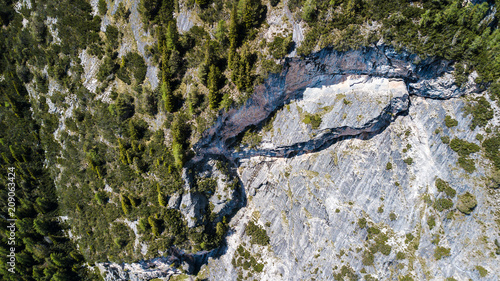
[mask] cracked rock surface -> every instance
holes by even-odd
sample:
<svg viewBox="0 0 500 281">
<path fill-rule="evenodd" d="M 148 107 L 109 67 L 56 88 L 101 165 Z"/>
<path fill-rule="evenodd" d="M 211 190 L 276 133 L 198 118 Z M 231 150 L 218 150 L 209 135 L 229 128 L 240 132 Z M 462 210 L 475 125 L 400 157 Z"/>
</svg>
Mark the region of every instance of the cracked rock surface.
<svg viewBox="0 0 500 281">
<path fill-rule="evenodd" d="M 290 58 L 281 74 L 269 78 L 242 107 L 225 111 L 195 147 L 196 155 L 190 164 L 197 176 L 217 177 L 217 190 L 208 202 L 197 200 L 194 192 L 170 198 L 169 205 L 180 207 L 190 226 L 196 226 L 202 205 L 213 204 L 220 215 L 234 213 L 225 244 L 216 250 L 192 255 L 197 262 L 204 263 L 198 276 L 212 280 L 236 280 L 243 276 L 257 280 L 332 280 L 344 270 L 361 277 L 369 275 L 380 280 L 397 280 L 402 276 L 410 276 L 416 280 L 442 280 L 452 277 L 458 280 L 480 279 L 477 265 L 489 271 L 482 280 L 496 280 L 500 278 L 496 269 L 498 263 L 493 241 L 500 231 L 495 220 L 500 196 L 486 188 L 484 182 L 487 166 L 479 152 L 471 155 L 477 169 L 470 174 L 457 166 L 458 154 L 442 141 L 442 137 L 457 138 L 478 144 L 476 135 L 485 131 L 481 128 L 469 129 L 471 118 L 463 114 L 464 101 L 460 97 L 466 95 L 485 95 L 476 91 L 473 74 L 463 88 L 456 88 L 451 72 L 453 68 L 446 62 L 430 59 L 414 64 L 418 57 L 405 53 L 400 54 L 385 45 L 353 51 L 343 52 L 324 50 L 304 60 Z M 460 194 L 470 192 L 476 196 L 478 205 L 470 216 L 456 211 L 457 196 L 450 199 L 454 206 L 441 212 L 435 208 L 436 200 L 445 198 L 435 187 L 436 178 L 444 179 Z M 234 167 L 244 190 L 226 190 L 227 179 L 215 167 L 213 158 L 228 158 Z M 252 126 L 261 127 L 262 142 L 255 148 L 238 149 L 238 136 Z M 267 246 L 253 245 L 245 227 L 251 221 L 266 230 L 270 240 Z M 240 246 L 245 248 L 256 261 L 264 265 L 260 273 L 238 265 Z M 447 128 L 444 121 L 447 114 L 458 121 L 458 126 Z M 320 117 L 320 123 L 303 122 L 307 115 Z M 373 250 L 381 238 L 385 248 L 381 251 Z M 193 180 L 186 173 L 185 181 L 189 187 Z M 440 249 L 446 249 L 444 256 L 435 256 Z M 361 218 L 367 221 L 363 228 L 358 222 Z M 432 217 L 435 222 L 432 228 L 429 221 Z"/>
<path fill-rule="evenodd" d="M 463 114 L 464 102 L 457 97 L 477 91 L 471 76 L 467 85 L 459 90 L 455 85 L 449 67 L 444 62 L 431 62 L 426 66 L 416 66 L 410 63 L 412 56 L 396 54 L 387 49 L 381 54 L 379 48 L 357 52 L 318 54 L 316 59 L 289 65 L 285 75 L 267 82 L 243 108 L 227 113 L 216 126 L 218 131 L 207 137 L 218 141 L 207 151 L 223 153 L 238 129 L 268 118 L 265 113 L 277 110 L 270 131 L 263 132 L 263 141 L 257 148 L 232 152 L 232 157 L 239 160 L 238 172 L 249 199 L 247 205 L 239 210 L 231 222 L 233 231 L 228 237 L 224 256 L 210 259 L 201 272 L 211 280 L 235 280 L 240 276 L 257 276 L 259 280 L 333 280 L 343 266 L 359 277 L 367 275 L 383 280 L 396 280 L 402 276 L 412 276 L 415 280 L 444 279 L 452 277 L 458 280 L 481 279 L 476 266 L 482 266 L 489 273 L 483 280 L 496 280 L 500 277 L 495 269 L 499 259 L 494 255 L 493 237 L 498 236 L 498 225 L 495 221 L 497 194 L 490 192 L 484 185 L 485 167 L 479 153 L 471 155 L 478 169 L 470 174 L 457 166 L 458 155 L 440 139 L 445 136 L 479 144 L 475 137 L 482 129 L 470 129 L 470 117 Z M 460 194 L 469 192 L 477 196 L 478 206 L 470 217 L 456 211 L 457 197 L 450 198 L 454 207 L 440 212 L 433 203 L 445 196 L 436 189 L 435 182 L 438 177 L 445 180 Z M 266 265 L 260 274 L 238 267 L 238 248 L 242 245 L 257 257 L 257 261 Z M 266 230 L 270 238 L 270 246 L 252 245 L 245 227 L 251 220 Z M 390 251 L 374 253 L 371 262 L 363 258 L 380 236 L 369 234 L 368 226 L 380 230 Z M 316 129 L 302 121 L 305 113 L 321 115 L 321 122 Z M 449 128 L 443 123 L 446 115 L 456 119 L 459 125 Z M 367 227 L 359 227 L 358 220 L 364 218 L 367 222 Z M 444 257 L 435 256 L 441 249 L 449 251 Z M 428 221 L 432 216 L 436 224 L 431 227 Z M 369 62 L 374 57 L 382 61 Z M 278 106 L 277 100 L 286 106 Z"/>
<path fill-rule="evenodd" d="M 496 280 L 500 277 L 496 270 L 498 258 L 492 257 L 493 243 L 489 237 L 497 237 L 498 227 L 491 213 L 497 211 L 493 203 L 498 199 L 485 188 L 481 179 L 485 172 L 480 166 L 472 175 L 457 167 L 457 155 L 439 137 L 446 135 L 477 143 L 474 136 L 481 131 L 469 129 L 470 117 L 463 117 L 461 110 L 464 104 L 460 99 L 434 100 L 412 97 L 408 116 L 400 116 L 385 130 L 369 139 L 352 138 L 339 141 L 320 151 L 288 158 L 259 156 L 242 160 L 239 170 L 241 179 L 248 195 L 253 195 L 247 205 L 239 211 L 232 221 L 234 232 L 229 236 L 226 254 L 217 259 L 211 259 L 205 269 L 210 280 L 236 280 L 239 270 L 232 262 L 238 245 L 250 243 L 244 231 L 246 223 L 255 219 L 250 215 L 256 212 L 260 214 L 257 223 L 265 228 L 270 238 L 270 243 L 261 259 L 265 266 L 259 280 L 331 280 L 344 264 L 361 276 L 363 271 L 380 280 L 397 280 L 398 276 L 410 275 L 417 280 L 443 280 L 451 276 L 459 280 L 480 279 L 476 266 L 483 266 L 489 273 L 483 280 Z M 472 215 L 467 216 L 452 209 L 439 213 L 425 198 L 442 198 L 434 184 L 438 177 L 448 182 L 460 194 L 471 191 L 476 197 L 479 205 Z M 363 265 L 363 255 L 371 241 L 366 228 L 360 228 L 357 221 L 364 217 L 372 227 L 376 227 L 387 236 L 391 252 L 387 255 L 375 253 L 373 265 Z M 456 117 L 460 125 L 448 129 L 443 123 L 446 114 Z M 438 246 L 451 250 L 449 256 L 437 260 L 434 255 Z M 284 111 L 282 119 L 276 118 L 272 127 L 279 128 L 293 112 Z M 426 222 L 430 216 L 436 217 L 436 225 L 431 229 Z M 252 245 L 252 253 L 263 251 L 262 246 Z M 405 259 L 395 258 L 398 252 L 404 253 Z M 413 162 L 410 166 L 404 160 L 412 157 Z M 406 241 L 409 233 L 414 237 L 412 241 Z M 385 168 L 388 162 L 392 163 L 392 169 Z M 457 197 L 451 199 L 456 207 Z"/>
</svg>

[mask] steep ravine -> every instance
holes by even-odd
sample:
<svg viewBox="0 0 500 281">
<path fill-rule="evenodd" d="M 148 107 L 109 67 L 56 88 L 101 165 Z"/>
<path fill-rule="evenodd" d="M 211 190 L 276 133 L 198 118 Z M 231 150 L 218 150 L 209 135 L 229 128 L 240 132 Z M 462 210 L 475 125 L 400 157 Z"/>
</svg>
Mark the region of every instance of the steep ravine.
<svg viewBox="0 0 500 281">
<path fill-rule="evenodd" d="M 458 91 L 452 95 L 447 94 L 445 89 L 440 93 L 436 93 L 429 95 L 422 93 L 417 89 L 412 89 L 414 94 L 405 94 L 392 98 L 387 106 L 381 111 L 379 115 L 358 127 L 346 126 L 320 129 L 314 131 L 314 137 L 307 141 L 298 143 L 288 146 L 279 146 L 269 149 L 250 149 L 243 151 L 233 152 L 229 157 L 234 160 L 258 156 L 275 157 L 291 157 L 308 153 L 316 152 L 330 146 L 335 142 L 344 139 L 355 137 L 366 139 L 378 134 L 389 126 L 398 116 L 407 114 L 410 106 L 410 96 L 425 97 L 425 98 L 441 100 L 456 98 L 466 93 L 466 91 Z M 433 86 L 426 85 L 427 90 Z"/>
<path fill-rule="evenodd" d="M 251 126 L 258 125 L 269 117 L 271 113 L 275 111 L 294 100 L 301 99 L 304 92 L 307 88 L 318 88 L 339 83 L 352 75 L 360 76 L 377 77 L 401 79 L 406 83 L 408 92 L 411 95 L 440 99 L 462 96 L 465 92 L 476 90 L 470 83 L 464 89 L 460 89 L 455 86 L 450 73 L 452 69 L 448 62 L 430 58 L 423 60 L 417 64 L 412 63 L 419 60 L 418 56 L 406 53 L 397 53 L 391 48 L 383 45 L 344 52 L 340 52 L 330 49 L 325 49 L 304 59 L 294 58 L 285 61 L 284 69 L 280 74 L 271 76 L 264 84 L 257 87 L 253 95 L 242 107 L 231 109 L 220 116 L 214 126 L 206 131 L 203 137 L 195 146 L 196 155 L 195 162 L 203 154 L 224 154 L 229 157 L 227 146 L 233 144 L 238 135 Z M 390 105 L 387 110 L 394 114 L 405 111 L 404 105 L 400 105 L 394 99 L 394 105 Z M 385 117 L 378 121 L 386 122 Z M 337 136 L 342 136 L 339 131 Z"/>
</svg>

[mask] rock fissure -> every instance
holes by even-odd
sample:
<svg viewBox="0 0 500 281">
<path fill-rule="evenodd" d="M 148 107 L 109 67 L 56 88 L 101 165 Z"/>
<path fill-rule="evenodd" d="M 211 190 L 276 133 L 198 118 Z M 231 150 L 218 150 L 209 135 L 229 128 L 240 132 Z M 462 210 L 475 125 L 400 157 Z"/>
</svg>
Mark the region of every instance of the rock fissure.
<svg viewBox="0 0 500 281">
<path fill-rule="evenodd" d="M 417 93 L 413 93 L 402 97 L 393 98 L 388 106 L 382 112 L 379 116 L 369 121 L 360 127 L 354 127 L 346 126 L 323 129 L 318 131 L 315 138 L 311 139 L 310 141 L 298 143 L 290 146 L 280 146 L 273 149 L 251 149 L 244 151 L 230 153 L 229 158 L 235 160 L 257 156 L 276 157 L 282 157 L 287 158 L 309 153 L 317 152 L 326 148 L 339 141 L 351 138 L 369 139 L 375 135 L 379 134 L 389 126 L 398 116 L 407 114 L 411 105 L 411 101 L 409 97 L 413 96 L 428 99 L 446 100 L 461 97 L 459 96 L 449 96 L 442 98 L 438 98 L 431 96 L 422 96 Z"/>
<path fill-rule="evenodd" d="M 342 138 L 361 137 L 366 138 L 382 131 L 398 116 L 408 111 L 409 107 L 409 96 L 415 96 L 433 99 L 448 99 L 462 96 L 468 92 L 478 91 L 472 79 L 462 88 L 457 87 L 451 74 L 452 69 L 449 62 L 429 58 L 416 65 L 412 63 L 419 57 L 408 53 L 397 53 L 390 47 L 381 45 L 373 47 L 343 52 L 327 49 L 319 52 L 306 59 L 290 59 L 285 62 L 285 67 L 281 74 L 270 77 L 263 85 L 257 87 L 254 94 L 242 107 L 223 112 L 213 127 L 207 130 L 200 141 L 194 147 L 196 154 L 193 160 L 196 162 L 209 155 L 223 155 L 230 159 L 238 159 L 256 156 L 290 157 L 308 152 L 318 151 Z M 327 87 L 343 82 L 353 76 L 365 76 L 369 79 L 380 77 L 391 79 L 401 79 L 405 83 L 407 90 L 407 96 L 403 98 L 393 98 L 381 114 L 359 127 L 342 126 L 335 128 L 330 128 L 314 132 L 317 136 L 306 142 L 297 143 L 290 146 L 280 146 L 273 149 L 248 150 L 241 152 L 232 152 L 230 147 L 235 145 L 243 133 L 251 128 L 262 126 L 270 117 L 274 113 L 292 101 L 301 100 L 306 89 Z M 364 82 L 355 81 L 351 86 Z"/>
<path fill-rule="evenodd" d="M 397 116 L 407 113 L 409 104 L 408 95 L 401 98 L 394 98 L 391 102 L 382 112 L 379 116 L 364 124 L 364 126 L 358 128 L 346 126 L 341 127 L 324 129 L 319 132 L 318 136 L 306 142 L 299 143 L 289 146 L 283 146 L 272 149 L 250 150 L 239 152 L 235 152 L 231 154 L 231 159 L 236 159 L 247 158 L 257 156 L 283 157 L 287 158 L 308 153 L 316 152 L 330 146 L 334 143 L 340 140 L 355 137 L 369 138 L 379 133 L 389 126 Z"/>
</svg>

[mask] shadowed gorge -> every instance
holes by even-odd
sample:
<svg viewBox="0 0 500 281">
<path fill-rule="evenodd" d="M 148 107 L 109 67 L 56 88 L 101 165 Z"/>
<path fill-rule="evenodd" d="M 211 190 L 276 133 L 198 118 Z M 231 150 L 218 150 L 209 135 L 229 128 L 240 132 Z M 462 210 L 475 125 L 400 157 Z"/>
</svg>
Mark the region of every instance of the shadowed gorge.
<svg viewBox="0 0 500 281">
<path fill-rule="evenodd" d="M 223 154 L 230 158 L 235 159 L 260 155 L 265 156 L 288 157 L 306 152 L 315 152 L 342 137 L 376 134 L 387 127 L 393 119 L 409 110 L 409 95 L 439 99 L 446 99 L 463 95 L 467 90 L 471 92 L 471 86 L 467 89 L 461 89 L 452 84 L 446 88 L 442 88 L 438 81 L 444 73 L 452 71 L 448 62 L 429 58 L 415 65 L 416 56 L 406 53 L 397 53 L 392 48 L 381 45 L 358 50 L 343 52 L 327 49 L 303 59 L 295 59 L 287 60 L 283 71 L 278 75 L 273 75 L 262 85 L 256 87 L 256 91 L 242 107 L 223 112 L 214 125 L 203 134 L 203 138 L 195 145 L 196 156 L 195 161 L 205 154 Z M 235 138 L 251 126 L 259 126 L 268 119 L 270 114 L 292 101 L 301 99 L 305 88 L 318 88 L 342 82 L 348 75 L 355 75 L 373 77 L 395 78 L 403 80 L 407 86 L 408 95 L 396 98 L 384 109 L 378 117 L 357 128 L 342 127 L 324 129 L 318 132 L 316 137 L 306 143 L 297 144 L 292 147 L 282 147 L 266 150 L 255 150 L 233 153 L 226 148 L 234 143 Z"/>
</svg>

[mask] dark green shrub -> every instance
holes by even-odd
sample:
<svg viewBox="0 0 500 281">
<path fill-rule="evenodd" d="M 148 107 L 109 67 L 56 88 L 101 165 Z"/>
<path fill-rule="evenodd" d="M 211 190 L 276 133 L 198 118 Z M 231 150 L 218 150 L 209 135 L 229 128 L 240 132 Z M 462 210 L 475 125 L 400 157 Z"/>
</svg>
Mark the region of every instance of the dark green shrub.
<svg viewBox="0 0 500 281">
<path fill-rule="evenodd" d="M 279 59 L 285 57 L 290 51 L 293 44 L 292 38 L 293 37 L 289 36 L 285 38 L 278 36 L 276 36 L 273 41 L 269 44 L 269 50 L 271 54 L 274 58 Z"/>
<path fill-rule="evenodd" d="M 402 252 L 397 252 L 396 257 L 396 259 L 400 260 L 405 259 L 406 255 Z"/>
<path fill-rule="evenodd" d="M 257 272 L 262 272 L 264 267 L 264 264 L 260 263 L 258 263 L 252 268 Z"/>
<path fill-rule="evenodd" d="M 199 179 L 197 182 L 197 191 L 200 192 L 205 192 L 214 193 L 217 187 L 217 180 L 213 178 L 208 178 L 204 179 Z"/>
<path fill-rule="evenodd" d="M 451 140 L 450 144 L 450 148 L 456 152 L 461 156 L 468 156 L 469 154 L 478 152 L 481 148 L 477 145 L 460 139 L 455 138 Z"/>
<path fill-rule="evenodd" d="M 438 191 L 441 192 L 445 192 L 448 197 L 455 197 L 456 193 L 455 189 L 452 188 L 449 184 L 449 183 L 439 178 L 437 178 L 435 182 L 435 185 Z"/>
<path fill-rule="evenodd" d="M 458 196 L 457 209 L 461 212 L 465 214 L 469 215 L 472 211 L 477 205 L 477 201 L 475 196 L 472 194 L 468 192 Z"/>
<path fill-rule="evenodd" d="M 494 113 L 492 108 L 488 101 L 483 97 L 478 97 L 469 105 L 464 108 L 465 114 L 472 114 L 473 118 L 470 127 L 473 131 L 477 126 L 484 127 L 488 122 L 490 120 L 494 117 Z"/>
<path fill-rule="evenodd" d="M 120 40 L 120 34 L 119 29 L 112 25 L 108 25 L 106 28 L 106 33 L 105 31 L 107 42 L 112 49 L 114 50 L 118 48 L 119 46 Z M 115 58 L 117 57 L 113 57 L 111 53 L 111 58 Z"/>
<path fill-rule="evenodd" d="M 101 65 L 97 74 L 97 79 L 101 82 L 102 82 L 109 78 L 112 79 L 112 78 L 119 66 L 115 63 L 115 61 L 107 56 L 105 57 L 104 58 L 103 62 Z"/>
<path fill-rule="evenodd" d="M 124 121 L 133 116 L 135 112 L 134 99 L 134 98 L 129 95 L 125 94 L 122 94 L 118 96 L 116 103 L 116 114 L 118 117 L 120 121 Z"/>
<path fill-rule="evenodd" d="M 365 218 L 360 218 L 358 221 L 358 226 L 361 228 L 365 228 L 367 224 L 367 222 Z"/>
<path fill-rule="evenodd" d="M 460 156 L 458 160 L 458 162 L 459 166 L 465 170 L 466 172 L 471 173 L 475 171 L 475 164 L 473 160 L 467 157 Z"/>
<path fill-rule="evenodd" d="M 410 157 L 407 158 L 403 160 L 407 165 L 412 165 L 413 161 L 414 160 Z"/>
<path fill-rule="evenodd" d="M 311 125 L 312 129 L 318 129 L 321 124 L 322 120 L 321 116 L 318 114 L 311 114 L 305 113 L 303 118 L 302 121 L 303 123 Z"/>
<path fill-rule="evenodd" d="M 280 1 L 281 0 L 270 0 L 270 3 L 272 7 L 273 7 L 277 6 Z"/>
<path fill-rule="evenodd" d="M 303 19 L 307 22 L 311 22 L 316 19 L 316 9 L 317 9 L 316 5 L 316 1 L 312 0 L 307 0 L 304 4 L 303 8 L 302 9 L 302 19 Z"/>
<path fill-rule="evenodd" d="M 397 219 L 397 215 L 393 212 L 392 211 L 389 215 L 389 217 L 391 221 L 395 221 Z"/>
<path fill-rule="evenodd" d="M 123 58 L 122 56 L 122 61 L 121 66 L 119 72 L 123 70 L 124 73 L 121 75 L 127 79 L 132 75 L 137 83 L 138 84 L 142 84 L 146 76 L 147 68 L 144 58 L 140 54 L 133 52 L 128 52 Z M 128 82 L 120 77 L 124 82 Z M 131 83 L 126 83 L 129 84 Z"/>
<path fill-rule="evenodd" d="M 370 234 L 377 235 L 381 232 L 380 231 L 377 227 L 369 227 L 368 229 L 368 233 Z"/>
<path fill-rule="evenodd" d="M 455 80 L 455 82 L 458 87 L 462 87 L 462 85 L 466 83 L 468 79 L 468 74 L 469 74 L 466 68 L 462 64 L 458 63 L 456 63 L 455 66 L 455 70 L 453 73 Z"/>
<path fill-rule="evenodd" d="M 120 2 L 118 6 L 118 8 L 115 14 L 116 17 L 125 21 L 128 21 L 129 17 L 131 13 L 131 11 L 127 8 L 126 8 L 124 3 L 122 2 Z"/>
<path fill-rule="evenodd" d="M 412 235 L 414 234 L 408 233 L 404 236 L 406 237 L 405 242 L 407 244 L 411 242 L 415 237 Z"/>
<path fill-rule="evenodd" d="M 386 166 L 386 170 L 388 170 L 392 169 L 392 163 L 391 162 L 387 162 Z"/>
<path fill-rule="evenodd" d="M 407 274 L 408 275 L 400 276 L 398 277 L 398 281 L 414 281 L 414 280 L 411 275 Z"/>
<path fill-rule="evenodd" d="M 488 271 L 483 267 L 478 265 L 478 266 L 475 267 L 478 271 L 481 277 L 485 277 L 488 273 Z"/>
<path fill-rule="evenodd" d="M 166 209 L 163 217 L 165 223 L 165 227 L 169 234 L 174 236 L 178 236 L 183 232 L 185 227 L 182 219 L 182 215 L 180 211 L 176 209 Z"/>
<path fill-rule="evenodd" d="M 453 204 L 452 200 L 443 198 L 441 198 L 436 200 L 434 205 L 435 209 L 441 212 L 445 210 L 449 209 L 453 207 Z"/>
<path fill-rule="evenodd" d="M 241 141 L 242 144 L 244 144 L 248 145 L 249 148 L 255 148 L 259 145 L 262 140 L 262 136 L 256 131 L 250 129 L 245 132 Z"/>
<path fill-rule="evenodd" d="M 493 170 L 489 178 L 489 181 L 488 186 L 491 188 L 496 189 L 500 188 L 500 170 Z"/>
<path fill-rule="evenodd" d="M 439 246 L 435 248 L 434 256 L 436 260 L 439 260 L 444 257 L 450 256 L 450 250 L 451 249 Z"/>
<path fill-rule="evenodd" d="M 107 12 L 107 4 L 105 0 L 99 0 L 98 5 L 98 9 L 99 15 L 104 16 Z"/>
<path fill-rule="evenodd" d="M 374 254 L 370 251 L 366 250 L 363 254 L 362 259 L 362 264 L 365 266 L 370 266 L 374 264 Z"/>
<path fill-rule="evenodd" d="M 453 127 L 457 126 L 458 125 L 458 121 L 452 118 L 450 117 L 452 116 L 446 115 L 445 118 L 445 123 L 446 127 L 450 128 Z"/>
<path fill-rule="evenodd" d="M 483 141 L 482 146 L 485 152 L 485 156 L 491 161 L 493 162 L 496 168 L 496 169 L 500 169 L 500 152 L 499 154 L 500 146 L 500 134 L 495 136 L 487 139 Z"/>
<path fill-rule="evenodd" d="M 430 216 L 427 221 L 427 223 L 429 227 L 430 230 L 432 230 L 435 226 L 436 225 L 435 216 Z"/>
<path fill-rule="evenodd" d="M 268 235 L 267 234 L 266 230 L 257 225 L 252 221 L 250 221 L 247 226 L 246 228 L 246 232 L 251 236 L 251 241 L 252 243 L 261 245 L 265 246 L 269 244 L 270 240 Z"/>
</svg>

